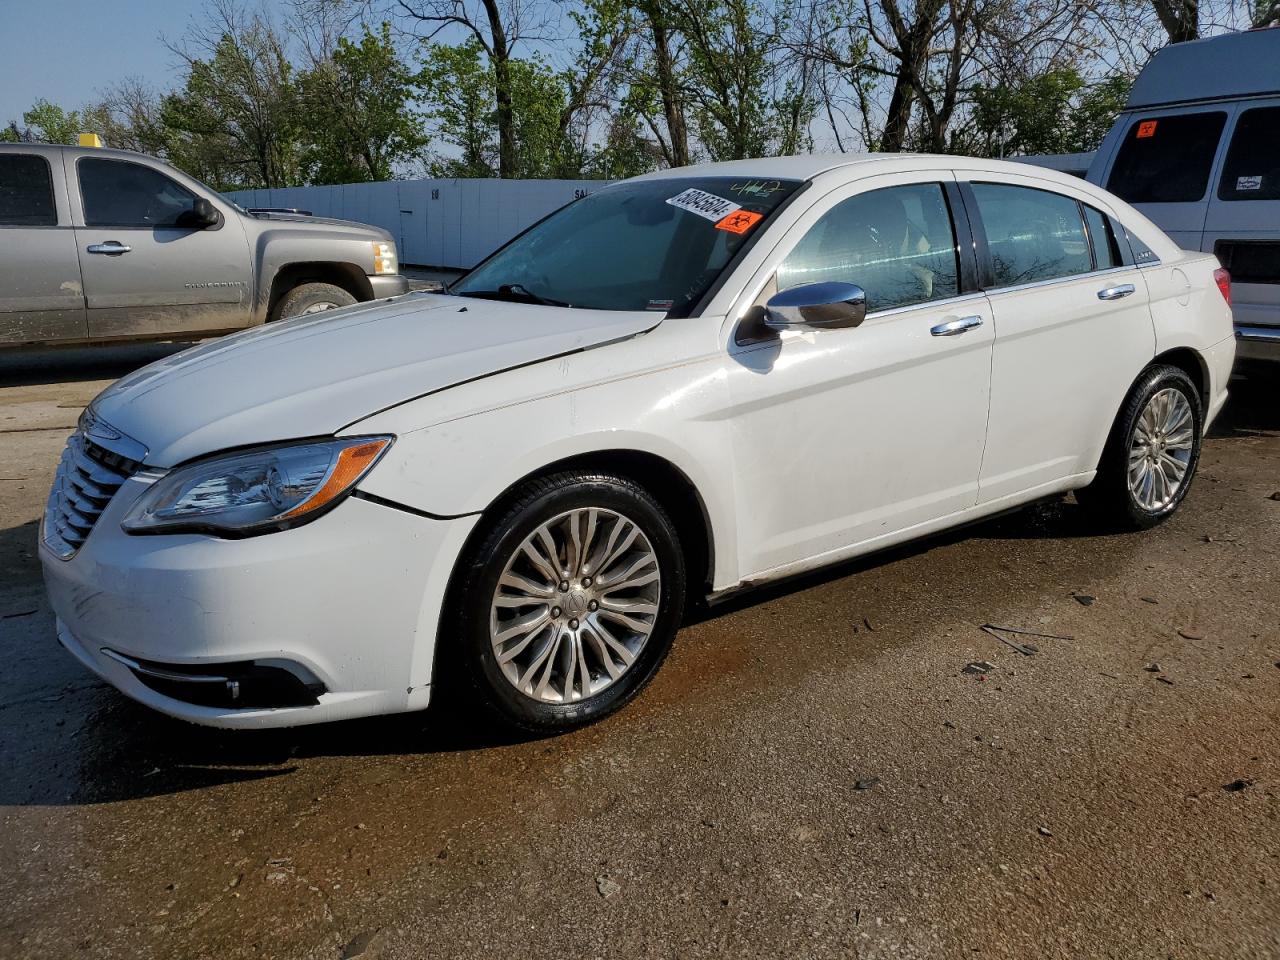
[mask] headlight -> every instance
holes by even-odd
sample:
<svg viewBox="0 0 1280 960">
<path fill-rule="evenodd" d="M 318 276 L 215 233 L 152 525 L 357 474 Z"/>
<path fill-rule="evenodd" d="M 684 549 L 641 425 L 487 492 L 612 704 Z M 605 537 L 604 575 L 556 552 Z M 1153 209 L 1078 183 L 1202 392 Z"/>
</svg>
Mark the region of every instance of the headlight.
<svg viewBox="0 0 1280 960">
<path fill-rule="evenodd" d="M 369 471 L 393 441 L 391 436 L 348 438 L 278 446 L 211 458 L 180 467 L 159 479 L 132 507 L 121 522 L 124 530 L 130 533 L 193 531 L 236 536 L 282 529 L 313 519 L 338 501 Z"/>
<path fill-rule="evenodd" d="M 375 275 L 394 274 L 398 273 L 398 261 L 394 243 L 384 242 L 373 242 L 374 258 L 374 271 Z"/>
</svg>

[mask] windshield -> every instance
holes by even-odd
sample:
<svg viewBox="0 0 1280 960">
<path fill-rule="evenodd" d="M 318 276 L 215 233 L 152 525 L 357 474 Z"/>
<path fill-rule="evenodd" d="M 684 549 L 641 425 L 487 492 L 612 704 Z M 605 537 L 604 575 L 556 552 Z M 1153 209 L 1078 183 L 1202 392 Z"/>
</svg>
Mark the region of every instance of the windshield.
<svg viewBox="0 0 1280 960">
<path fill-rule="evenodd" d="M 568 205 L 507 245 L 451 287 L 451 294 L 617 311 L 651 310 L 683 316 L 701 298 L 750 237 L 762 230 L 783 201 L 798 189 L 801 182 L 759 178 L 699 177 L 627 182 L 611 186 Z"/>
</svg>

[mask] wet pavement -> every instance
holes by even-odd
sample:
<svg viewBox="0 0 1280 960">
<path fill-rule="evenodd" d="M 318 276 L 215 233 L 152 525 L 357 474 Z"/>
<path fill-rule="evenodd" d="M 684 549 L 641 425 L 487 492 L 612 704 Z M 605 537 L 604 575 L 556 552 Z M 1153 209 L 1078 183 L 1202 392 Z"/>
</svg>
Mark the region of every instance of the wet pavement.
<svg viewBox="0 0 1280 960">
<path fill-rule="evenodd" d="M 619 716 L 573 735 L 528 742 L 457 722 L 442 711 L 288 731 L 225 733 L 188 726 L 137 706 L 84 672 L 56 643 L 35 557 L 36 522 L 61 445 L 83 405 L 110 380 L 171 347 L 0 356 L 0 898 L 0 958 L 685 957 L 1280 957 L 1280 497 L 1280 376 L 1251 370 L 1205 448 L 1198 479 L 1181 514 L 1155 532 L 1108 536 L 1088 527 L 1069 498 L 738 599 L 685 628 L 653 686 Z M 1029 657 L 979 628 L 986 623 L 1055 636 L 1006 635 L 1039 648 Z M 963 672 L 973 660 L 992 664 L 988 674 Z"/>
</svg>

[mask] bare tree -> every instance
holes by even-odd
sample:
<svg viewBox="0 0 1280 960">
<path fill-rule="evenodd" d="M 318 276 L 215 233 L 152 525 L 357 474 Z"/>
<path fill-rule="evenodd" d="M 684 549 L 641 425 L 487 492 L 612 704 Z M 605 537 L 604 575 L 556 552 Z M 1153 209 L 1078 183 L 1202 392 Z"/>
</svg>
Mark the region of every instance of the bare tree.
<svg viewBox="0 0 1280 960">
<path fill-rule="evenodd" d="M 432 41 L 449 31 L 460 31 L 474 39 L 488 59 L 492 68 L 498 139 L 499 177 L 515 177 L 517 169 L 516 123 L 514 115 L 512 64 L 515 48 L 524 40 L 540 39 L 538 31 L 543 22 L 540 15 L 531 14 L 537 0 L 401 0 L 397 0 L 398 7 L 404 16 L 420 26 L 422 39 Z"/>
</svg>

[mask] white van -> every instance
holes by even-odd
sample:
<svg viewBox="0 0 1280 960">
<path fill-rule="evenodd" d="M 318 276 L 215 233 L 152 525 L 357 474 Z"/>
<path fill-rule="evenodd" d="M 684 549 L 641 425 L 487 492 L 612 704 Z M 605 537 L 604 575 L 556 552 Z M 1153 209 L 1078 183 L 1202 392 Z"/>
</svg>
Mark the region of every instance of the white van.
<svg viewBox="0 0 1280 960">
<path fill-rule="evenodd" d="M 1269 28 L 1167 46 L 1156 53 L 1135 82 L 1126 107 L 1099 149 L 1086 177 L 1137 207 L 1184 249 L 1213 252 L 1231 273 L 1238 356 L 1280 360 L 1280 28 Z"/>
</svg>

